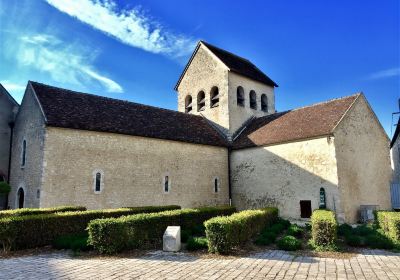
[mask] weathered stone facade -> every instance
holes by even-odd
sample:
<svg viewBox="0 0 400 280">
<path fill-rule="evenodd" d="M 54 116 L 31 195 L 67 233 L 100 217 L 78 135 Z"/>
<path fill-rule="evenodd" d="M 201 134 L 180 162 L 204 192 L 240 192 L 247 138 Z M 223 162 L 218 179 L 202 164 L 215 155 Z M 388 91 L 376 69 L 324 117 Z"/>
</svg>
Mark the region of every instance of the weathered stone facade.
<svg viewBox="0 0 400 280">
<path fill-rule="evenodd" d="M 360 205 L 377 205 L 379 209 L 390 209 L 391 205 L 390 200 L 390 186 L 391 172 L 389 148 L 390 144 L 389 139 L 380 123 L 363 96 L 360 96 L 344 117 L 335 130 L 334 134 L 335 138 L 335 150 L 338 169 L 338 183 L 343 203 L 343 208 L 347 221 L 355 222 L 358 218 L 358 213 Z"/>
<path fill-rule="evenodd" d="M 278 145 L 236 150 L 232 152 L 231 162 L 232 170 L 232 203 L 240 209 L 265 207 L 269 205 L 279 207 L 280 215 L 286 218 L 300 219 L 300 200 L 311 200 L 312 210 L 319 208 L 319 202 L 320 188 L 325 188 L 327 208 L 335 209 L 338 214 L 342 212 L 338 187 L 337 166 L 335 155 L 335 147 L 332 138 L 323 137 Z"/>
<path fill-rule="evenodd" d="M 48 207 L 56 205 L 84 205 L 90 209 L 113 208 L 126 206 L 165 205 L 175 204 L 184 207 L 191 207 L 209 205 L 228 204 L 228 153 L 227 148 L 192 144 L 173 141 L 106 133 L 57 128 L 47 128 L 44 153 L 44 169 L 42 182 L 41 207 Z M 102 170 L 104 186 L 99 194 L 94 192 L 94 170 Z M 170 184 L 170 191 L 166 194 L 163 189 L 163 176 L 169 176 Z M 219 191 L 214 193 L 214 178 L 219 179 Z"/>
<path fill-rule="evenodd" d="M 0 83 L 0 146 L 0 176 L 4 177 L 4 179 L 8 180 L 7 176 L 8 176 L 9 165 L 10 147 L 12 128 L 18 109 L 19 105 L 18 104 L 3 87 Z"/>
<path fill-rule="evenodd" d="M 45 125 L 45 121 L 38 102 L 30 86 L 28 85 L 17 116 L 14 129 L 11 166 L 10 181 L 12 189 L 9 195 L 9 204 L 11 208 L 18 208 L 18 190 L 22 189 L 24 193 L 24 207 L 40 207 L 40 194 L 42 182 L 44 141 Z M 26 159 L 25 166 L 22 166 L 22 148 L 24 139 L 26 142 Z"/>
<path fill-rule="evenodd" d="M 233 203 L 241 209 L 261 207 L 268 205 L 275 205 L 279 207 L 281 215 L 289 218 L 300 218 L 300 200 L 311 200 L 312 209 L 317 209 L 319 205 L 320 188 L 324 188 L 326 193 L 326 207 L 335 211 L 340 222 L 358 222 L 360 205 L 377 205 L 379 209 L 390 209 L 390 197 L 389 186 L 390 176 L 389 139 L 364 98 L 361 94 L 337 126 L 332 135 L 326 137 L 262 147 L 237 150 L 232 152 L 232 181 Z"/>
</svg>

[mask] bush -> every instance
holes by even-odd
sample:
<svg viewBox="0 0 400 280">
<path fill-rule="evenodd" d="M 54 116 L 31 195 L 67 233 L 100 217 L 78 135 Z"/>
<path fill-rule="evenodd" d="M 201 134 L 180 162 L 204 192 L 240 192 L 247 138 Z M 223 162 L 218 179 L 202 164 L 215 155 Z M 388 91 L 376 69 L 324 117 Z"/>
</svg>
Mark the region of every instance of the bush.
<svg viewBox="0 0 400 280">
<path fill-rule="evenodd" d="M 81 206 L 59 206 L 61 207 L 47 208 L 25 208 L 10 210 L 1 210 L 0 213 L 0 219 L 3 218 L 17 216 L 39 215 L 40 214 L 48 214 L 60 212 L 84 211 L 86 210 L 86 208 Z"/>
<path fill-rule="evenodd" d="M 279 218 L 278 219 L 277 224 L 281 224 L 283 227 L 283 229 L 288 229 L 290 227 L 291 223 L 291 222 L 285 219 Z"/>
<path fill-rule="evenodd" d="M 346 236 L 352 233 L 353 229 L 349 224 L 342 224 L 338 226 L 338 235 L 342 236 Z"/>
<path fill-rule="evenodd" d="M 277 235 L 278 235 L 284 231 L 285 230 L 285 226 L 283 224 L 277 223 L 275 225 L 274 223 L 271 227 L 270 226 L 268 230 L 275 233 Z"/>
<path fill-rule="evenodd" d="M 279 249 L 289 251 L 295 251 L 301 248 L 301 241 L 297 239 L 297 238 L 293 236 L 288 235 L 286 236 L 285 236 L 279 240 L 278 239 L 277 245 Z"/>
<path fill-rule="evenodd" d="M 184 243 L 186 243 L 192 235 L 191 231 L 189 230 L 181 230 L 181 241 Z"/>
<path fill-rule="evenodd" d="M 287 231 L 287 235 L 298 237 L 301 237 L 304 231 L 305 230 L 297 225 L 293 224 L 291 225 L 290 226 Z"/>
<path fill-rule="evenodd" d="M 359 247 L 363 245 L 363 240 L 360 236 L 354 235 L 347 233 L 345 240 L 346 240 L 346 244 L 353 247 Z"/>
<path fill-rule="evenodd" d="M 383 234 L 376 232 L 376 233 L 366 236 L 365 241 L 367 246 L 373 249 L 391 249 L 394 247 L 393 244 L 390 239 Z"/>
<path fill-rule="evenodd" d="M 400 212 L 382 211 L 376 211 L 375 214 L 376 220 L 378 227 L 382 229 L 384 233 L 391 241 L 397 245 L 400 245 Z"/>
<path fill-rule="evenodd" d="M 359 236 L 365 236 L 370 235 L 375 233 L 374 229 L 369 226 L 365 225 L 362 225 L 357 227 L 352 230 L 352 233 Z"/>
<path fill-rule="evenodd" d="M 208 248 L 208 242 L 206 238 L 207 237 L 190 237 L 187 244 L 187 250 L 192 251 L 194 251 Z"/>
<path fill-rule="evenodd" d="M 140 213 L 147 213 L 163 211 L 169 209 L 176 209 L 180 206 L 150 206 L 148 207 L 127 208 L 119 209 L 99 210 L 56 213 L 48 214 L 21 216 L 13 216 L 0 219 L 0 240 L 5 250 L 18 249 L 33 248 L 52 244 L 57 237 L 65 235 L 69 235 L 84 234 L 89 222 L 92 220 L 100 218 L 119 217 L 125 215 Z"/>
<path fill-rule="evenodd" d="M 192 227 L 191 231 L 192 235 L 197 236 L 205 236 L 205 226 L 202 224 L 198 225 L 197 225 L 193 227 Z"/>
<path fill-rule="evenodd" d="M 87 242 L 88 238 L 88 234 L 82 234 L 78 235 L 67 235 L 61 236 L 55 239 L 53 243 L 53 247 L 57 249 L 71 249 L 74 251 L 87 251 L 91 249 Z"/>
<path fill-rule="evenodd" d="M 326 247 L 331 247 L 336 244 L 337 234 L 337 224 L 334 213 L 328 210 L 315 210 L 312 215 L 311 219 L 312 229 L 312 243 L 316 246 L 321 247 L 319 248 Z"/>
<path fill-rule="evenodd" d="M 0 194 L 8 194 L 11 190 L 11 189 L 10 185 L 6 182 L 2 181 L 1 183 L 0 181 Z"/>
<path fill-rule="evenodd" d="M 250 239 L 262 231 L 262 229 L 276 221 L 278 217 L 278 208 L 264 208 L 266 209 L 251 210 L 247 210 L 225 217 L 217 217 L 205 222 L 206 231 L 209 247 L 209 251 L 213 253 L 227 253 L 238 248 L 244 244 Z"/>
<path fill-rule="evenodd" d="M 139 248 L 157 248 L 161 246 L 163 234 L 168 226 L 181 226 L 183 230 L 190 230 L 194 228 L 198 225 L 211 218 L 218 216 L 229 215 L 235 212 L 235 208 L 228 206 L 221 206 L 219 207 L 209 207 L 168 211 L 157 213 L 132 215 L 119 218 L 103 219 L 94 220 L 90 222 L 88 227 L 89 237 L 89 242 L 93 245 L 95 249 L 102 253 L 112 254 L 126 249 Z"/>
<path fill-rule="evenodd" d="M 277 237 L 275 233 L 268 231 L 263 231 L 260 236 L 255 240 L 255 244 L 260 245 L 268 245 L 274 243 Z"/>
</svg>

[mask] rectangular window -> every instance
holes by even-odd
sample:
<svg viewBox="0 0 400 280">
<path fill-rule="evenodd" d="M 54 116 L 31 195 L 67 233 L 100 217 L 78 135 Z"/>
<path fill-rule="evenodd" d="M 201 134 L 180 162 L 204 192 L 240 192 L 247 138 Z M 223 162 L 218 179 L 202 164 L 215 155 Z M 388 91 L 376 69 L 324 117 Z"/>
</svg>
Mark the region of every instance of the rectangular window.
<svg viewBox="0 0 400 280">
<path fill-rule="evenodd" d="M 214 192 L 217 193 L 218 193 L 219 189 L 219 183 L 218 178 L 215 178 L 214 181 Z"/>
<path fill-rule="evenodd" d="M 100 192 L 101 188 L 101 173 L 97 172 L 99 173 L 96 173 L 96 176 L 95 181 L 96 179 L 95 186 L 95 190 L 96 192 Z"/>
</svg>

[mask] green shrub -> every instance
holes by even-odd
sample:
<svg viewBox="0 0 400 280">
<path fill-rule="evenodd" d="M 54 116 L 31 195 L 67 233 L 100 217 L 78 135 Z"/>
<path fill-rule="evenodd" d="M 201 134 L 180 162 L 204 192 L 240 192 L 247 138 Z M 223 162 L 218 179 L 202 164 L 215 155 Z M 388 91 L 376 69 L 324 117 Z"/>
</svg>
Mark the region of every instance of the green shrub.
<svg viewBox="0 0 400 280">
<path fill-rule="evenodd" d="M 0 219 L 3 218 L 17 216 L 26 216 L 31 215 L 48 214 L 62 212 L 83 211 L 87 210 L 85 209 L 87 208 L 80 206 L 59 206 L 61 207 L 47 208 L 25 208 L 10 210 L 1 210 L 0 213 Z"/>
<path fill-rule="evenodd" d="M 297 239 L 297 238 L 293 236 L 288 235 L 286 236 L 285 236 L 279 240 L 278 239 L 277 245 L 279 249 L 289 251 L 295 251 L 301 249 L 301 241 Z"/>
<path fill-rule="evenodd" d="M 398 246 L 400 245 L 400 212 L 384 211 L 376 211 L 375 214 L 376 220 L 378 227 L 382 229 L 384 233 L 392 242 Z"/>
<path fill-rule="evenodd" d="M 190 237 L 187 244 L 187 250 L 192 251 L 194 251 L 208 248 L 208 242 L 206 237 Z"/>
<path fill-rule="evenodd" d="M 278 217 L 278 208 L 264 208 L 266 209 L 251 210 L 247 210 L 225 217 L 216 217 L 205 222 L 206 231 L 209 247 L 209 251 L 213 253 L 228 253 L 244 244 L 253 237 L 259 233 L 267 226 L 275 222 Z"/>
<path fill-rule="evenodd" d="M 189 230 L 181 230 L 181 241 L 184 243 L 186 243 L 188 240 L 192 235 L 191 231 Z"/>
<path fill-rule="evenodd" d="M 255 244 L 260 245 L 268 245 L 274 243 L 277 237 L 275 233 L 269 231 L 265 231 L 261 233 L 259 237 L 255 240 Z"/>
<path fill-rule="evenodd" d="M 101 219 L 91 221 L 88 226 L 89 238 L 89 242 L 93 245 L 95 249 L 102 253 L 112 254 L 126 249 L 137 248 L 157 248 L 161 246 L 163 234 L 168 226 L 181 226 L 183 230 L 193 229 L 198 225 L 211 218 L 218 216 L 229 215 L 235 212 L 235 208 L 228 206 L 221 206 L 219 207 L 207 207 L 191 209 L 186 209 L 147 214 L 142 214 L 127 216 L 119 218 Z"/>
<path fill-rule="evenodd" d="M 279 218 L 278 217 L 277 224 L 281 224 L 283 227 L 283 229 L 288 229 L 290 227 L 291 223 L 290 221 L 285 219 Z"/>
<path fill-rule="evenodd" d="M 11 187 L 7 182 L 1 181 L 0 184 L 0 194 L 7 194 L 11 191 Z"/>
<path fill-rule="evenodd" d="M 301 237 L 303 235 L 304 229 L 298 226 L 298 225 L 293 224 L 291 225 L 290 226 L 287 231 L 287 235 L 289 235 L 297 237 Z"/>
<path fill-rule="evenodd" d="M 192 235 L 197 236 L 205 236 L 205 226 L 202 224 L 198 225 L 197 225 L 191 228 Z"/>
<path fill-rule="evenodd" d="M 357 227 L 352 230 L 352 233 L 359 236 L 365 236 L 370 235 L 374 233 L 374 229 L 369 226 L 365 225 L 362 225 Z"/>
<path fill-rule="evenodd" d="M 344 223 L 346 224 L 342 224 L 338 226 L 338 235 L 342 236 L 346 236 L 352 233 L 353 229 L 351 225 Z"/>
<path fill-rule="evenodd" d="M 148 207 L 127 208 L 117 209 L 100 210 L 69 212 L 22 216 L 13 216 L 0 219 L 0 241 L 5 250 L 16 249 L 34 248 L 51 244 L 57 237 L 65 235 L 78 234 L 84 234 L 89 222 L 95 219 L 104 218 L 117 217 L 139 213 L 147 213 L 163 211 L 169 209 L 176 209 L 180 206 L 150 206 Z"/>
<path fill-rule="evenodd" d="M 335 245 L 337 237 L 337 228 L 338 226 L 333 212 L 328 210 L 315 210 L 312 215 L 311 219 L 312 229 L 312 241 L 314 245 L 320 248 L 324 247 L 330 247 Z"/>
<path fill-rule="evenodd" d="M 285 230 L 285 226 L 284 225 L 279 223 L 277 223 L 273 224 L 273 225 L 269 227 L 269 231 L 273 232 L 278 235 L 284 231 Z"/>
<path fill-rule="evenodd" d="M 91 249 L 87 242 L 88 238 L 88 234 L 80 234 L 76 235 L 67 235 L 61 236 L 55 239 L 53 243 L 53 247 L 57 249 L 71 249 L 74 251 L 87 251 Z"/>
<path fill-rule="evenodd" d="M 347 233 L 345 239 L 347 245 L 354 247 L 359 247 L 363 245 L 363 240 L 360 236 L 354 235 Z"/>
<path fill-rule="evenodd" d="M 365 240 L 366 244 L 369 248 L 376 249 L 391 249 L 394 247 L 392 241 L 387 237 L 385 235 L 378 232 L 366 236 Z"/>
</svg>

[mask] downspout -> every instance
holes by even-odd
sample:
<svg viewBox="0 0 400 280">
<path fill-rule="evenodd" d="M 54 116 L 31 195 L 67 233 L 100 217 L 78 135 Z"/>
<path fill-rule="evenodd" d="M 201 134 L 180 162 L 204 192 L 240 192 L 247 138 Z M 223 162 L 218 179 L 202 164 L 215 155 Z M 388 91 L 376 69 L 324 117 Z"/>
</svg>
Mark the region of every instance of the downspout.
<svg viewBox="0 0 400 280">
<path fill-rule="evenodd" d="M 10 181 L 11 167 L 12 151 L 13 143 L 14 125 L 14 122 L 10 122 L 9 124 L 10 130 L 10 135 L 9 152 L 8 165 L 7 178 L 7 182 L 9 185 Z M 8 209 L 8 195 L 7 193 L 5 208 Z"/>
</svg>

